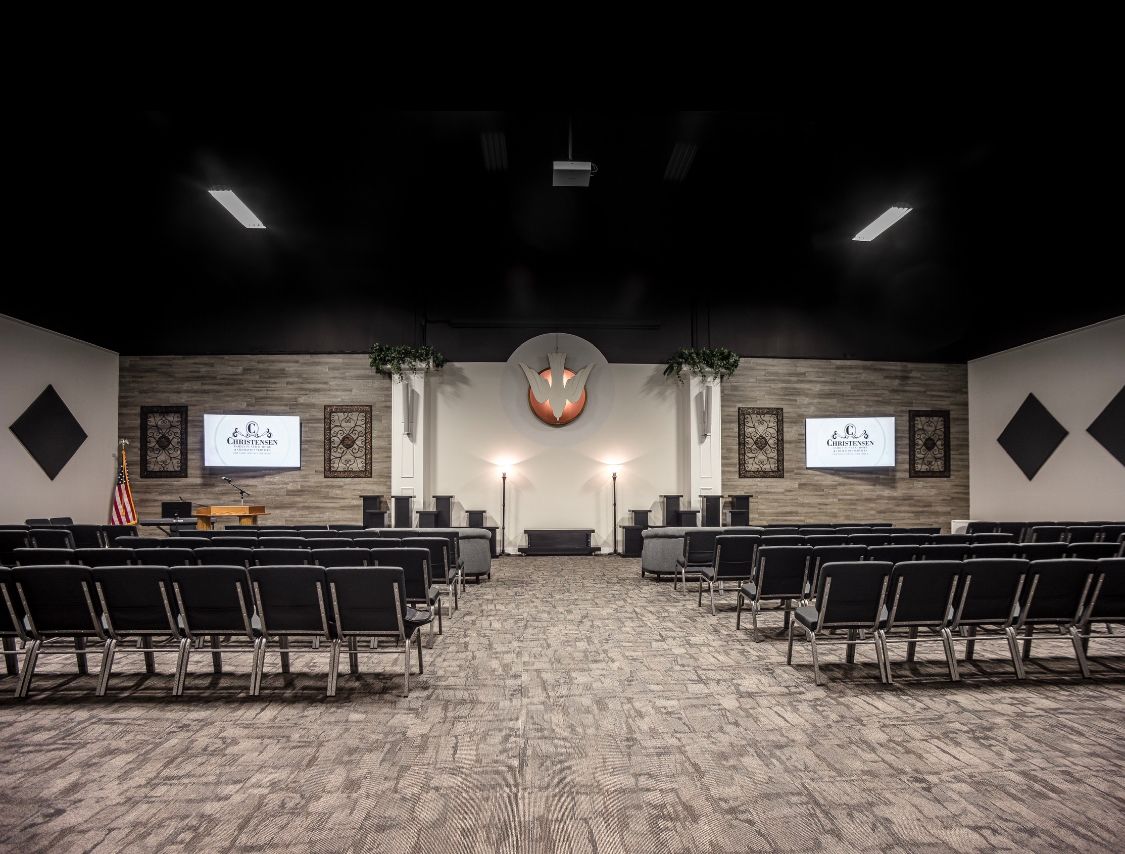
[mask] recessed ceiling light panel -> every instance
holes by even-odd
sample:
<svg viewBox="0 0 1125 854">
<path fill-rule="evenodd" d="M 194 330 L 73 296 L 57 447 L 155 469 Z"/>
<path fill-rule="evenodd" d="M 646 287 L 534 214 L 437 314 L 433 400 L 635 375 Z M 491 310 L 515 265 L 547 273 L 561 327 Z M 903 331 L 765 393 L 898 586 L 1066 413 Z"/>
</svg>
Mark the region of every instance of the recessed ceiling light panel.
<svg viewBox="0 0 1125 854">
<path fill-rule="evenodd" d="M 867 226 L 854 236 L 853 240 L 867 242 L 873 240 L 888 228 L 897 222 L 913 209 L 905 206 L 892 206 Z"/>
<path fill-rule="evenodd" d="M 265 225 L 261 221 L 238 197 L 232 190 L 210 190 L 209 193 L 237 220 L 246 228 L 257 229 L 266 229 Z"/>
</svg>

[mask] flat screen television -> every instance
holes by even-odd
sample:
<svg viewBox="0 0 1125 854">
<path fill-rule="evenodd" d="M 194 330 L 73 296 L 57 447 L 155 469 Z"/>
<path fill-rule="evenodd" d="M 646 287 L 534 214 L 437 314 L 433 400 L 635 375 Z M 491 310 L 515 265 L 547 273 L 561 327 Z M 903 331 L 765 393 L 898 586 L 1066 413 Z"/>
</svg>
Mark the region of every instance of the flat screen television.
<svg viewBox="0 0 1125 854">
<path fill-rule="evenodd" d="M 895 464 L 895 420 L 894 416 L 866 417 L 853 416 L 830 418 L 805 418 L 806 467 L 812 469 L 878 468 L 893 468 Z"/>
<path fill-rule="evenodd" d="M 294 469 L 301 467 L 301 430 L 299 417 L 255 414 L 204 414 L 204 466 L 216 468 L 269 469 Z"/>
</svg>

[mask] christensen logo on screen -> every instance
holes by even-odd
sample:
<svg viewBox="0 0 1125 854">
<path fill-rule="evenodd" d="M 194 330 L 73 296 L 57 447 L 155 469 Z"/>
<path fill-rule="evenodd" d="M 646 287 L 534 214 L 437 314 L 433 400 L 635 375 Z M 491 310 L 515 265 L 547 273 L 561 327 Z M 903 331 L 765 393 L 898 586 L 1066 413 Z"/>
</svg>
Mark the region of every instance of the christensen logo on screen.
<svg viewBox="0 0 1125 854">
<path fill-rule="evenodd" d="M 868 432 L 864 429 L 861 434 L 853 423 L 845 424 L 843 435 L 836 430 L 833 431 L 831 436 L 825 443 L 830 447 L 861 447 L 872 446 L 876 443 L 869 438 Z"/>
<path fill-rule="evenodd" d="M 232 433 L 226 440 L 227 445 L 260 446 L 271 446 L 278 445 L 278 440 L 272 437 L 272 433 L 268 427 L 262 432 L 257 422 L 249 421 L 243 431 L 236 427 Z"/>
</svg>

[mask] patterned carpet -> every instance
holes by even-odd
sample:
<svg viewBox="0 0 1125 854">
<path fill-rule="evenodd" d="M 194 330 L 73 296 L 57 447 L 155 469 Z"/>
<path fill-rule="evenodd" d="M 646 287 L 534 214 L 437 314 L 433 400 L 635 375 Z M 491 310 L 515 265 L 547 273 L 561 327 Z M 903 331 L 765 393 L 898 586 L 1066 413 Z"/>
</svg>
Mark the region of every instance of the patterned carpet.
<svg viewBox="0 0 1125 854">
<path fill-rule="evenodd" d="M 923 646 L 918 666 L 907 666 L 897 645 L 894 687 L 879 686 L 871 651 L 861 651 L 856 666 L 843 665 L 840 646 L 823 653 L 828 685 L 814 688 L 806 644 L 797 645 L 794 668 L 784 665 L 785 643 L 734 632 L 731 605 L 715 618 L 664 583 L 640 579 L 637 560 L 594 558 L 503 558 L 490 582 L 471 588 L 403 699 L 400 657 L 365 656 L 359 677 L 341 673 L 337 698 L 323 697 L 326 656 L 294 655 L 295 676 L 283 676 L 272 655 L 260 699 L 246 697 L 248 659 L 230 661 L 227 676 L 211 677 L 208 654 L 195 655 L 184 699 L 169 699 L 171 659 L 146 678 L 139 655 L 119 656 L 109 697 L 94 698 L 94 677 L 77 677 L 72 657 L 49 659 L 26 702 L 13 701 L 14 677 L 0 678 L 0 770 L 7 785 L 0 815 L 0 848 L 6 851 L 95 852 L 441 852 L 1119 851 L 1125 813 L 1125 646 L 1092 648 L 1095 679 L 1081 682 L 1067 644 L 1041 644 L 1025 685 L 1016 683 L 997 643 L 962 668 L 963 684 L 947 683 L 938 645 Z"/>
</svg>

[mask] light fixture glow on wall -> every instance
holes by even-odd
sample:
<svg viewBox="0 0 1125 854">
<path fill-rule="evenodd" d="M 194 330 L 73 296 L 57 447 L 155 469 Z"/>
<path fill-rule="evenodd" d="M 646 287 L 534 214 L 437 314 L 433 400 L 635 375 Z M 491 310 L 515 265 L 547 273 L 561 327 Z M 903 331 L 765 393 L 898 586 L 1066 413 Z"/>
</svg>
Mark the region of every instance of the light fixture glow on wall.
<svg viewBox="0 0 1125 854">
<path fill-rule="evenodd" d="M 873 240 L 884 231 L 897 222 L 913 209 L 905 206 L 892 206 L 867 226 L 855 235 L 854 241 L 868 242 Z"/>
<path fill-rule="evenodd" d="M 217 201 L 237 220 L 246 228 L 257 229 L 263 229 L 267 228 L 260 220 L 232 190 L 208 190 L 209 194 Z"/>
</svg>

